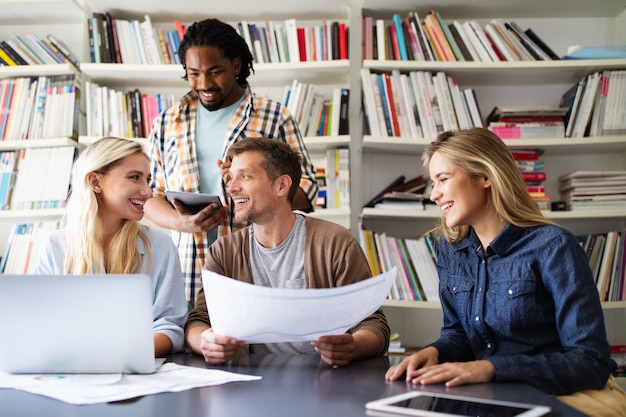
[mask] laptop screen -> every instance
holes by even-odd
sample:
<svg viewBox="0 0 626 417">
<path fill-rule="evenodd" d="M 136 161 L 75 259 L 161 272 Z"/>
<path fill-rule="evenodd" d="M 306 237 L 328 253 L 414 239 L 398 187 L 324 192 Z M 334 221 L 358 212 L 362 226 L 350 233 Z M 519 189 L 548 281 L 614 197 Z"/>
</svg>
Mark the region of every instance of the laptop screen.
<svg viewBox="0 0 626 417">
<path fill-rule="evenodd" d="M 150 373 L 155 371 L 151 283 L 148 275 L 138 274 L 124 275 L 0 275 L 0 371 L 18 373 Z"/>
</svg>

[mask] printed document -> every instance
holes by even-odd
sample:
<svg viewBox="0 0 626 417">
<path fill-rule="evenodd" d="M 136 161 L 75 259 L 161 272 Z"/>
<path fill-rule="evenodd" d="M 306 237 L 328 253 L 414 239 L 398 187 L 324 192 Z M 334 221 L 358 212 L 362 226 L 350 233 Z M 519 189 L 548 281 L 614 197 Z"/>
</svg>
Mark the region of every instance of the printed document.
<svg viewBox="0 0 626 417">
<path fill-rule="evenodd" d="M 377 310 L 386 298 L 396 277 L 396 267 L 389 271 L 363 281 L 341 287 L 317 289 L 299 289 L 273 288 L 255 285 L 229 278 L 207 270 L 203 270 L 203 286 L 212 328 L 216 334 L 233 337 L 248 343 L 273 343 L 306 341 L 317 340 L 320 336 L 341 334 Z"/>
</svg>

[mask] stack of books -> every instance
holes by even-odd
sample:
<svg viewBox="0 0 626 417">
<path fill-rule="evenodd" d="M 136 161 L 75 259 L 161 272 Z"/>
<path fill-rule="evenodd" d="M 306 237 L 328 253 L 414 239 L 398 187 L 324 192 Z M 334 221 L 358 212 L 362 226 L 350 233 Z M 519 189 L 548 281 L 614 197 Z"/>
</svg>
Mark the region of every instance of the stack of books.
<svg viewBox="0 0 626 417">
<path fill-rule="evenodd" d="M 561 194 L 561 199 L 565 202 L 567 210 L 622 210 L 626 209 L 626 171 L 575 171 L 563 175 L 559 177 L 559 190 Z"/>
<path fill-rule="evenodd" d="M 425 210 L 424 200 L 429 200 L 425 192 L 427 188 L 428 178 L 421 175 L 405 180 L 404 175 L 400 175 L 390 184 L 367 203 L 364 207 L 369 207 L 385 209 Z"/>
<path fill-rule="evenodd" d="M 568 111 L 568 108 L 541 108 L 537 107 L 527 108 L 505 108 L 495 106 L 487 118 L 488 128 L 495 133 L 502 139 L 524 139 L 547 138 L 563 138 L 565 134 L 565 117 Z"/>
<path fill-rule="evenodd" d="M 551 211 L 551 197 L 546 192 L 544 184 L 546 180 L 545 165 L 544 161 L 539 160 L 541 152 L 537 150 L 513 150 L 511 153 L 516 162 L 531 198 L 536 203 L 540 210 Z"/>
<path fill-rule="evenodd" d="M 524 30 L 514 22 L 501 19 L 491 19 L 485 26 L 481 26 L 476 20 L 444 22 L 439 12 L 431 10 L 421 20 L 417 12 L 410 11 L 405 17 L 395 13 L 390 22 L 368 16 L 363 17 L 363 30 L 364 34 L 363 51 L 363 59 L 388 60 L 445 61 L 513 61 L 558 60 L 559 56 L 530 28 Z"/>
</svg>

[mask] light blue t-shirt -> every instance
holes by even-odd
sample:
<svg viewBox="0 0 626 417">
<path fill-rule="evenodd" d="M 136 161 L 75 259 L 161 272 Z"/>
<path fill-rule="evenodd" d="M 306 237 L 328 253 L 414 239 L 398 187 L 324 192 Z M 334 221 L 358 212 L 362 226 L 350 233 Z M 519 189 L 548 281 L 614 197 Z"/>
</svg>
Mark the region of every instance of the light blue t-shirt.
<svg viewBox="0 0 626 417">
<path fill-rule="evenodd" d="M 195 136 L 196 150 L 200 180 L 199 186 L 200 192 L 221 195 L 221 174 L 216 161 L 222 158 L 223 147 L 227 129 L 236 111 L 239 107 L 244 96 L 242 96 L 238 101 L 229 106 L 212 111 L 207 110 L 204 106 L 198 105 L 196 129 Z M 217 239 L 217 228 L 207 232 L 209 245 Z"/>
</svg>

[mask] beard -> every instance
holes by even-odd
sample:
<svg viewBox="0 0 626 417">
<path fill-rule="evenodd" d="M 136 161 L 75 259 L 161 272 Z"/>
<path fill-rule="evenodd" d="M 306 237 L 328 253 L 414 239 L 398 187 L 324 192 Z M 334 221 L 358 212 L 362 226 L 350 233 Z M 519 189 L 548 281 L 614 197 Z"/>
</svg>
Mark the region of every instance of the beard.
<svg viewBox="0 0 626 417">
<path fill-rule="evenodd" d="M 204 102 L 200 97 L 200 96 L 196 90 L 196 94 L 198 95 L 200 104 L 207 110 L 210 111 L 215 111 L 221 108 L 222 108 L 223 104 L 224 104 L 225 100 L 224 96 L 220 94 L 218 99 L 211 102 Z M 217 93 L 221 93 L 219 90 L 217 91 L 212 91 Z"/>
</svg>

